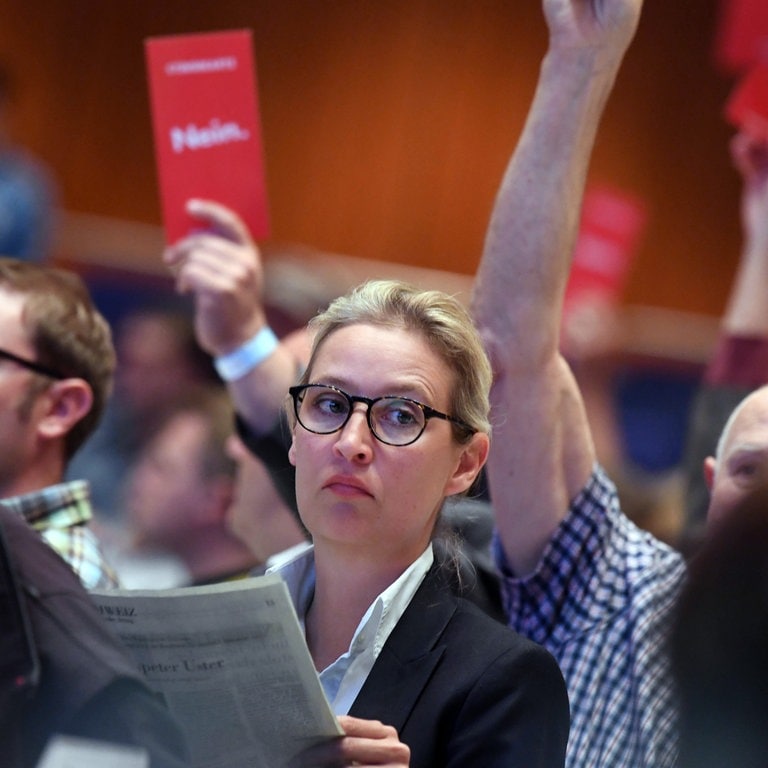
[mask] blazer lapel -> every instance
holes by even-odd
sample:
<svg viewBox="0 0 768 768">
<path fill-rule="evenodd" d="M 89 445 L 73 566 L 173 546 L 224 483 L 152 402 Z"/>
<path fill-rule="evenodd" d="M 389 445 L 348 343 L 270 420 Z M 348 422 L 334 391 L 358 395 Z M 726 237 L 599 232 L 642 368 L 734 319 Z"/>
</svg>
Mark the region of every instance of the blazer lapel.
<svg viewBox="0 0 768 768">
<path fill-rule="evenodd" d="M 415 704 L 443 655 L 445 648 L 439 641 L 456 608 L 456 600 L 447 588 L 436 563 L 430 570 L 385 644 L 357 698 L 350 709 L 349 715 L 362 718 L 380 720 L 402 730 Z"/>
</svg>

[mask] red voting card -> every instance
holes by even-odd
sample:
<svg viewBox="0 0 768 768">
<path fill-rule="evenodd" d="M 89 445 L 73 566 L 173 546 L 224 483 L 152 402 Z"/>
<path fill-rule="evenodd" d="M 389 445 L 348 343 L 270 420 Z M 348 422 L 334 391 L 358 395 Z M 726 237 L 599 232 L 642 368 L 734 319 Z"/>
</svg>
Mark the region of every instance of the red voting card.
<svg viewBox="0 0 768 768">
<path fill-rule="evenodd" d="M 736 86 L 726 104 L 725 111 L 726 117 L 730 122 L 759 140 L 768 142 L 768 61 L 752 68 Z"/>
<path fill-rule="evenodd" d="M 244 219 L 255 239 L 268 237 L 269 223 L 264 165 L 251 34 L 248 30 L 151 38 L 145 41 L 158 177 L 166 239 L 170 243 L 200 227 L 200 222 L 187 216 L 183 208 L 190 197 L 210 199 L 232 208 Z"/>
<path fill-rule="evenodd" d="M 619 301 L 629 269 L 647 218 L 645 208 L 639 200 L 623 192 L 603 186 L 590 188 L 586 193 L 583 206 L 580 228 L 565 298 L 564 310 L 565 314 L 584 301 L 598 301 L 615 304 Z"/>
<path fill-rule="evenodd" d="M 740 73 L 759 61 L 768 61 L 768 2 L 764 0 L 721 0 L 718 25 L 715 37 L 715 58 L 720 67 L 728 74 Z"/>
</svg>

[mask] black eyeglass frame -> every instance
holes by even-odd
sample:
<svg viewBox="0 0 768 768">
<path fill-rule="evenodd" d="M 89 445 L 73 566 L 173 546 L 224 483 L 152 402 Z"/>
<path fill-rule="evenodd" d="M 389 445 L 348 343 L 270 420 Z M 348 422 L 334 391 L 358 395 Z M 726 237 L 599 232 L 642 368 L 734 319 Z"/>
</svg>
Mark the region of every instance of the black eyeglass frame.
<svg viewBox="0 0 768 768">
<path fill-rule="evenodd" d="M 380 442 L 397 447 L 403 447 L 412 444 L 418 440 L 424 432 L 430 418 L 438 418 L 458 425 L 472 434 L 476 432 L 474 428 L 459 419 L 439 411 L 415 399 L 397 395 L 387 395 L 374 398 L 350 394 L 335 386 L 319 383 L 311 383 L 289 387 L 288 391 L 293 400 L 294 412 L 298 423 L 306 430 L 315 434 L 327 435 L 340 431 L 346 426 L 353 412 L 353 407 L 356 402 L 366 404 L 366 421 L 372 435 Z M 389 399 L 407 402 L 415 405 L 420 408 L 424 415 L 424 423 L 418 434 L 412 439 L 405 443 L 392 443 L 382 438 L 375 430 L 371 418 L 372 408 L 375 403 Z M 326 431 L 320 431 L 308 428 L 302 421 L 299 414 L 303 394 L 307 389 L 320 388 L 332 390 L 345 398 L 349 403 L 349 409 L 342 423 L 336 428 Z"/>
<path fill-rule="evenodd" d="M 35 373 L 57 380 L 68 378 L 67 376 L 49 367 L 37 362 L 23 358 L 0 348 L 0 360 L 8 360 Z"/>
</svg>

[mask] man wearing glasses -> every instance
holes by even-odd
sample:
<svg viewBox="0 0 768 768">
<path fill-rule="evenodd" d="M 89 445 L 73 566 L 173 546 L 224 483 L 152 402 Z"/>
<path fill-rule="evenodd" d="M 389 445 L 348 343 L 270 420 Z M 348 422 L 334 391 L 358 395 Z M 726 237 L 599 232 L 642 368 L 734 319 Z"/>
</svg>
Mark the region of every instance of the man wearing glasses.
<svg viewBox="0 0 768 768">
<path fill-rule="evenodd" d="M 0 256 L 0 462 L 0 503 L 20 515 L 69 563 L 86 588 L 116 587 L 116 578 L 104 558 L 96 538 L 87 526 L 92 516 L 88 485 L 83 481 L 62 482 L 67 463 L 96 426 L 110 392 L 115 361 L 109 325 L 93 305 L 85 285 L 72 273 Z"/>
</svg>

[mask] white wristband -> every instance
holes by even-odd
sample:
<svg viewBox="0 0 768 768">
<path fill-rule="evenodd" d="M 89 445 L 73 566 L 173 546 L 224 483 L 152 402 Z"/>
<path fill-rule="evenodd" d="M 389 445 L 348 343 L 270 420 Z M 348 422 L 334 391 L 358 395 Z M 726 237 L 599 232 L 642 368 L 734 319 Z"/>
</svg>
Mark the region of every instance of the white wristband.
<svg viewBox="0 0 768 768">
<path fill-rule="evenodd" d="M 214 365 L 220 377 L 227 382 L 236 380 L 244 376 L 255 368 L 274 352 L 279 344 L 278 338 L 269 327 L 265 326 L 241 346 L 226 354 L 214 358 Z"/>
</svg>

